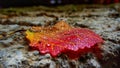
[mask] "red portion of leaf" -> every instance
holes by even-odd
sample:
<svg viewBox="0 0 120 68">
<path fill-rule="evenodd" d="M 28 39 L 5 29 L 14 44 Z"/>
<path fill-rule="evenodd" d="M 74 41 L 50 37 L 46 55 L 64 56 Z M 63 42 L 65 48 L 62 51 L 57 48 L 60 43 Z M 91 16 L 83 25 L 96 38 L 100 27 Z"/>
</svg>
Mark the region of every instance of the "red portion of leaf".
<svg viewBox="0 0 120 68">
<path fill-rule="evenodd" d="M 76 28 L 72 27 L 65 23 L 65 22 L 62 21 L 60 22 L 55 25 L 51 27 L 43 27 L 45 28 L 38 27 L 34 27 L 32 30 L 36 32 L 32 32 L 28 31 L 26 32 L 27 36 L 26 36 L 30 41 L 30 46 L 35 48 L 40 51 L 40 53 L 44 54 L 49 53 L 51 54 L 51 56 L 55 57 L 62 53 L 66 54 L 70 58 L 77 58 L 82 54 L 92 51 L 92 48 L 98 44 L 101 43 L 103 43 L 103 41 L 101 37 L 93 32 L 93 31 L 90 30 L 85 28 Z"/>
</svg>

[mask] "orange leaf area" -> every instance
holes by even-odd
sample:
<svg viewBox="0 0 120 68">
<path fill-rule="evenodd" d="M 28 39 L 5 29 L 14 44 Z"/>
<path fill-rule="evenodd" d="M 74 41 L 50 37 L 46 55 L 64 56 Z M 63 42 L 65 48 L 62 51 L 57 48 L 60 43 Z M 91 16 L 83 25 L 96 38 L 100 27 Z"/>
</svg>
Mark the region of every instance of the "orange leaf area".
<svg viewBox="0 0 120 68">
<path fill-rule="evenodd" d="M 32 31 L 28 30 L 26 32 L 27 36 L 26 37 L 30 42 L 30 46 L 40 51 L 40 53 L 44 54 L 48 53 L 52 56 L 55 57 L 62 53 L 67 55 L 70 58 L 77 58 L 82 54 L 87 53 L 96 49 L 92 49 L 94 48 L 99 44 L 103 43 L 103 41 L 101 37 L 93 32 L 93 31 L 90 30 L 85 28 L 80 28 L 78 27 L 76 28 L 69 25 L 65 22 L 63 21 L 61 21 L 59 22 L 53 26 L 43 27 L 34 27 L 30 30 Z M 96 50 L 98 50 L 97 48 Z"/>
</svg>

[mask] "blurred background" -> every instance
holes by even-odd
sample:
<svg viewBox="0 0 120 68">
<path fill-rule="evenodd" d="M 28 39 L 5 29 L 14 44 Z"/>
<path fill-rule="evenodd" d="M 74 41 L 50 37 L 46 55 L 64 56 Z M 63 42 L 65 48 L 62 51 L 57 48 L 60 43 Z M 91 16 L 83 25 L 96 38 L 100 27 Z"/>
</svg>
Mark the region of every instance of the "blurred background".
<svg viewBox="0 0 120 68">
<path fill-rule="evenodd" d="M 43 5 L 50 6 L 55 5 L 59 5 L 72 4 L 106 4 L 119 3 L 120 1 L 120 0 L 0 0 L 0 7 L 12 7 L 10 6 L 15 7 L 28 6 L 32 6 L 36 5 L 34 6 L 39 5 Z"/>
</svg>

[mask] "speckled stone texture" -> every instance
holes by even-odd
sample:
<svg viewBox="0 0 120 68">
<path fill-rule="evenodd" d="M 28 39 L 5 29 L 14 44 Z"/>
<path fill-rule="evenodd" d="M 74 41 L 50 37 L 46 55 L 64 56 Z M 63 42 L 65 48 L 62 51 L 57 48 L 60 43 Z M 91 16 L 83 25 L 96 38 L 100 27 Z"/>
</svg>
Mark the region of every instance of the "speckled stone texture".
<svg viewBox="0 0 120 68">
<path fill-rule="evenodd" d="M 115 5 L 114 7 L 110 7 L 86 8 L 81 8 L 81 10 L 79 10 L 72 8 L 75 10 L 57 10 L 59 11 L 52 9 L 54 10 L 44 9 L 38 9 L 35 11 L 25 11 L 24 13 L 24 10 L 18 14 L 15 10 L 13 12 L 12 10 L 7 13 L 0 13 L 0 68 L 120 68 L 120 6 Z M 101 36 L 105 41 L 103 45 L 101 47 L 101 52 L 103 56 L 101 59 L 98 59 L 93 53 L 89 53 L 81 56 L 78 60 L 72 60 L 68 59 L 65 55 L 59 55 L 58 57 L 54 58 L 52 58 L 49 54 L 43 55 L 39 54 L 39 52 L 35 50 L 31 50 L 29 46 L 28 42 L 25 37 L 25 31 L 33 26 L 49 26 L 54 25 L 57 21 L 61 21 L 59 20 L 63 20 L 67 22 L 71 25 L 75 27 L 88 28 L 92 30 Z"/>
</svg>

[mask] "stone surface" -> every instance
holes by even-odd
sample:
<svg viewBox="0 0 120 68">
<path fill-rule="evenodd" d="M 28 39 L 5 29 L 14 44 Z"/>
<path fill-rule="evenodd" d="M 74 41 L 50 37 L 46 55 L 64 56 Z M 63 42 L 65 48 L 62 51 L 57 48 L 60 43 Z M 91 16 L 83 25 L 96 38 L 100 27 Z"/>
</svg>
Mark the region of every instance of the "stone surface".
<svg viewBox="0 0 120 68">
<path fill-rule="evenodd" d="M 1 13 L 0 16 L 0 68 L 119 68 L 120 66 L 120 22 L 120 8 L 119 5 L 116 9 L 116 7 L 112 8 L 107 7 L 105 8 L 101 7 L 95 8 L 84 8 L 80 10 L 74 10 L 76 11 L 70 10 L 59 10 L 53 9 L 52 11 L 50 10 L 42 9 L 38 9 L 35 11 L 23 11 L 23 14 L 19 14 L 15 13 L 14 14 L 10 13 L 4 14 L 6 13 Z M 28 42 L 25 37 L 25 30 L 30 29 L 30 27 L 35 26 L 47 26 L 55 24 L 55 23 L 60 20 L 63 20 L 67 22 L 71 25 L 76 27 L 87 28 L 88 28 L 94 31 L 101 36 L 105 41 L 103 45 L 101 46 L 102 52 L 101 52 L 103 56 L 101 59 L 98 59 L 94 54 L 90 53 L 83 55 L 77 60 L 69 60 L 65 55 L 61 55 L 56 58 L 52 58 L 49 54 L 43 55 L 38 53 L 40 52 L 33 50 L 31 50 L 28 46 Z"/>
</svg>

